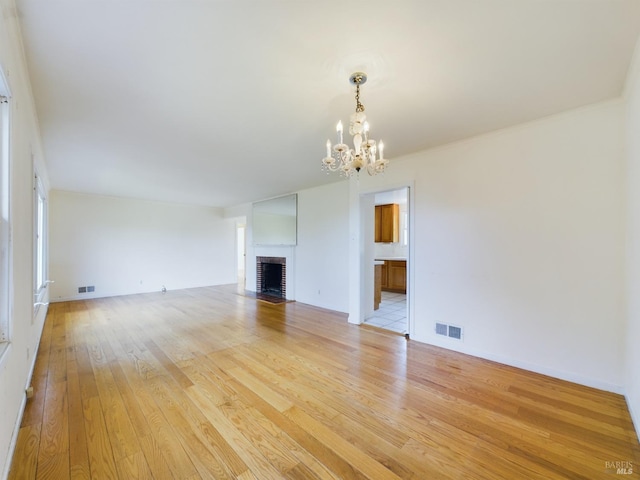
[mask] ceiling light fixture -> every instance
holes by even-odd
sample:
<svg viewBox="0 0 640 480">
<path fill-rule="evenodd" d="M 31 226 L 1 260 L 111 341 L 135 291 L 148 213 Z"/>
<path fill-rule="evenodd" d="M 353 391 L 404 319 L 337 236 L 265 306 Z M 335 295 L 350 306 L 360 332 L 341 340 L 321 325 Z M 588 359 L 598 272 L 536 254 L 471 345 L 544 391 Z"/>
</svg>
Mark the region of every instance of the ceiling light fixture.
<svg viewBox="0 0 640 480">
<path fill-rule="evenodd" d="M 360 100 L 360 86 L 366 82 L 367 78 L 366 73 L 357 72 L 352 74 L 349 80 L 351 84 L 356 85 L 356 111 L 350 117 L 349 133 L 353 138 L 353 149 L 343 142 L 343 126 L 341 121 L 338 122 L 336 129 L 338 136 L 339 143 L 332 147 L 329 139 L 326 144 L 326 157 L 322 160 L 323 168 L 327 173 L 338 171 L 344 176 L 349 177 L 355 172 L 359 173 L 364 168 L 370 176 L 383 172 L 390 161 L 383 158 L 384 145 L 381 140 L 376 146 L 376 141 L 369 138 L 369 125 L 366 120 L 365 109 Z"/>
</svg>

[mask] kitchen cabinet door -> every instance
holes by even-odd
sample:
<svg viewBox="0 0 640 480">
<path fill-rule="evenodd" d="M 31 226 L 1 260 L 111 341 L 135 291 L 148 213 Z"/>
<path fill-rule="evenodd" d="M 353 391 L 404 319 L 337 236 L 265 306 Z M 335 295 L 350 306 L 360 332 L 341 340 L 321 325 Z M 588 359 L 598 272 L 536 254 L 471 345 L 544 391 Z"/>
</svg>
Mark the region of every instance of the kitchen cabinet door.
<svg viewBox="0 0 640 480">
<path fill-rule="evenodd" d="M 375 208 L 375 242 L 382 243 L 395 243 L 399 241 L 399 204 L 386 204 L 384 205 L 377 205 Z"/>
<path fill-rule="evenodd" d="M 381 265 L 381 289 L 384 290 L 388 288 L 388 262 L 385 261 L 383 265 Z"/>
<path fill-rule="evenodd" d="M 387 282 L 388 282 L 387 286 L 388 290 L 397 292 L 402 293 L 406 293 L 406 261 L 388 261 L 387 272 L 388 277 Z"/>
</svg>

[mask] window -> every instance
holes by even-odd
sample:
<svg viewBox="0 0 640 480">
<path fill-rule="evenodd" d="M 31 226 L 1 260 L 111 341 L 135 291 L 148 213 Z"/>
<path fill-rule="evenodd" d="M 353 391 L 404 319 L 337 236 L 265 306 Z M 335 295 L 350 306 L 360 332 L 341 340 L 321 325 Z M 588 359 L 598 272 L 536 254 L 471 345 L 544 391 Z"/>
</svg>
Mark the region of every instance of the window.
<svg viewBox="0 0 640 480">
<path fill-rule="evenodd" d="M 47 260 L 46 255 L 47 241 L 46 237 L 47 215 L 47 204 L 43 185 L 41 180 L 36 173 L 34 181 L 34 274 L 34 294 L 36 311 L 41 304 L 47 284 Z"/>
<path fill-rule="evenodd" d="M 2 345 L 10 340 L 10 325 L 11 303 L 12 296 L 10 276 L 11 272 L 11 252 L 10 207 L 9 203 L 10 199 L 9 122 L 9 97 L 3 75 L 0 70 L 0 353 L 3 349 Z"/>
</svg>

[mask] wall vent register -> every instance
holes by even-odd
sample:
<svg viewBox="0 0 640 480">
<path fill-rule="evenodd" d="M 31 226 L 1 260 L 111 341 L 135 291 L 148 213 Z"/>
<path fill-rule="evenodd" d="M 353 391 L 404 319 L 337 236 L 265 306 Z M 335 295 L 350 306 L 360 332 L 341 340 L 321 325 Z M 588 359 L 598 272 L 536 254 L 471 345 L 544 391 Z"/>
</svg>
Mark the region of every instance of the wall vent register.
<svg viewBox="0 0 640 480">
<path fill-rule="evenodd" d="M 436 334 L 459 340 L 463 339 L 462 338 L 462 327 L 454 326 L 441 323 L 436 323 Z"/>
</svg>

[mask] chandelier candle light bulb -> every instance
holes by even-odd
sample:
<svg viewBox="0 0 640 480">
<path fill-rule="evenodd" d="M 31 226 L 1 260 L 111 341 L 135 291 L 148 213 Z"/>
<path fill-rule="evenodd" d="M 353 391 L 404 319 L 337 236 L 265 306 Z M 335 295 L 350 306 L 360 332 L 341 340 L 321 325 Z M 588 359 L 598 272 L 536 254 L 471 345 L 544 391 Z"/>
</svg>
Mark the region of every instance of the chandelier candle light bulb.
<svg viewBox="0 0 640 480">
<path fill-rule="evenodd" d="M 349 133 L 352 137 L 353 149 L 343 143 L 343 125 L 340 120 L 336 127 L 339 143 L 332 147 L 329 139 L 326 144 L 327 156 L 322 160 L 323 169 L 329 172 L 339 171 L 344 176 L 351 176 L 354 172 L 358 173 L 364 168 L 370 176 L 383 172 L 389 162 L 383 158 L 383 150 L 384 146 L 381 140 L 376 146 L 376 141 L 369 138 L 370 125 L 366 120 L 365 109 L 360 100 L 360 86 L 366 82 L 367 78 L 366 73 L 356 72 L 350 76 L 350 83 L 356 86 L 356 111 L 350 116 Z M 379 150 L 379 158 L 376 160 L 376 155 Z"/>
</svg>

